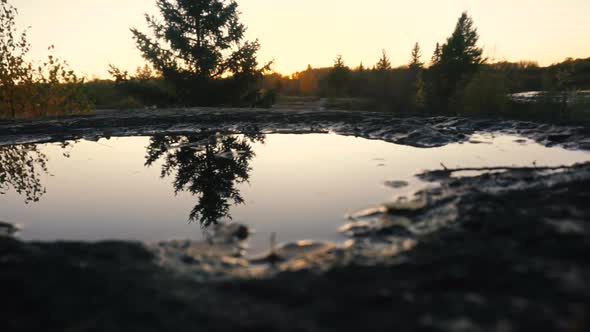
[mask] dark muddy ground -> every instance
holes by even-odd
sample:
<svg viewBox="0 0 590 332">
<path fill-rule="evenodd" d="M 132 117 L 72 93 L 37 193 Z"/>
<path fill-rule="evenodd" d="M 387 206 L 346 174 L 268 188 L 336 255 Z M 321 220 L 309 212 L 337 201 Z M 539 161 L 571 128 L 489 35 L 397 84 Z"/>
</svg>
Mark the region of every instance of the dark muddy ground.
<svg viewBox="0 0 590 332">
<path fill-rule="evenodd" d="M 0 317 L 2 331 L 176 331 L 181 330 L 236 331 L 588 331 L 590 327 L 590 204 L 590 163 L 562 169 L 513 169 L 460 178 L 451 177 L 452 169 L 421 174 L 423 178 L 441 184 L 417 195 L 414 201 L 393 203 L 382 208 L 374 222 L 348 226 L 355 243 L 347 247 L 330 248 L 267 268 L 266 272 L 249 275 L 226 273 L 226 277 L 194 278 L 192 270 L 163 262 L 153 247 L 138 243 L 107 242 L 101 243 L 25 243 L 6 237 L 0 239 L 0 280 L 4 305 Z M 587 129 L 550 127 L 528 123 L 479 121 L 455 118 L 393 118 L 383 114 L 323 112 L 312 122 L 308 112 L 270 111 L 218 111 L 206 110 L 180 116 L 174 112 L 160 116 L 154 113 L 135 120 L 122 114 L 119 119 L 101 115 L 57 121 L 6 123 L 1 125 L 0 141 L 39 141 L 57 137 L 134 134 L 162 130 L 178 133 L 194 130 L 247 130 L 249 126 L 264 131 L 334 131 L 418 146 L 436 146 L 467 139 L 469 134 L 478 130 L 513 131 L 546 144 L 562 144 L 568 147 L 589 149 Z M 178 262 L 188 266 L 200 266 L 203 258 L 187 250 Z M 381 255 L 369 249 L 383 246 L 404 242 L 393 254 Z M 233 261 L 223 261 L 229 266 L 243 266 Z"/>
<path fill-rule="evenodd" d="M 376 112 L 320 111 L 293 109 L 274 109 L 270 110 L 246 109 L 195 108 L 184 109 L 121 111 L 97 111 L 90 115 L 58 119 L 10 122 L 0 122 L 0 144 L 17 141 L 26 142 L 40 142 L 44 141 L 115 136 L 150 135 L 154 133 L 169 134 L 188 134 L 205 131 L 234 132 L 290 133 L 309 133 L 334 132 L 340 134 L 379 139 L 395 143 L 419 147 L 435 147 L 466 140 L 470 134 L 478 131 L 497 132 L 520 135 L 549 146 L 560 145 L 567 148 L 590 150 L 590 129 L 586 127 L 563 127 L 552 125 L 518 121 L 502 121 L 486 119 L 473 119 L 457 117 L 424 117 L 402 116 Z"/>
</svg>

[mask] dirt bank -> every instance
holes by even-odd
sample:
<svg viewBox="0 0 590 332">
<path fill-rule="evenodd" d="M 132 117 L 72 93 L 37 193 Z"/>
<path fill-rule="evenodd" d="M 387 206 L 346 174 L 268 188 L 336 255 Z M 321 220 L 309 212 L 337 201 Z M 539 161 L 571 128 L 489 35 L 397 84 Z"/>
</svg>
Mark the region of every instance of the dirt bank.
<svg viewBox="0 0 590 332">
<path fill-rule="evenodd" d="M 590 327 L 590 261 L 590 163 L 562 169 L 515 169 L 484 171 L 474 177 L 453 177 L 454 170 L 445 169 L 421 174 L 422 178 L 439 184 L 416 195 L 415 199 L 382 205 L 345 228 L 352 240 L 344 246 L 317 244 L 304 250 L 277 250 L 270 258 L 274 265 L 244 259 L 231 250 L 235 239 L 222 236 L 211 253 L 211 245 L 179 242 L 150 244 L 117 242 L 87 243 L 25 243 L 9 237 L 0 237 L 0 282 L 5 305 L 0 315 L 4 331 L 176 331 L 181 330 L 240 331 L 587 331 Z M 147 134 L 157 131 L 180 134 L 197 130 L 287 132 L 313 132 L 330 131 L 417 146 L 438 146 L 467 139 L 474 131 L 497 131 L 517 133 L 547 145 L 561 144 L 569 148 L 589 149 L 587 129 L 558 127 L 518 122 L 499 122 L 453 118 L 398 118 L 376 113 L 233 110 L 172 110 L 164 112 L 108 113 L 76 118 L 0 124 L 0 141 L 4 143 L 88 137 Z"/>
</svg>

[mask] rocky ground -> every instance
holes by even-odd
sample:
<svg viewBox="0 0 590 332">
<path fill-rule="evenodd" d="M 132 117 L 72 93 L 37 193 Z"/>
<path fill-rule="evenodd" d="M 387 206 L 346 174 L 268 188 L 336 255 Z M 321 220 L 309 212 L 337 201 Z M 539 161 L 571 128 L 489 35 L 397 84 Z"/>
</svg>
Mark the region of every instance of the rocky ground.
<svg viewBox="0 0 590 332">
<path fill-rule="evenodd" d="M 242 227 L 220 228 L 210 243 L 24 243 L 9 236 L 0 237 L 0 281 L 5 308 L 0 312 L 2 331 L 172 331 L 177 330 L 242 331 L 588 331 L 590 326 L 590 204 L 590 164 L 554 169 L 532 168 L 483 170 L 471 177 L 454 177 L 461 170 L 441 169 L 419 175 L 424 179 L 438 184 L 408 200 L 382 205 L 358 215 L 342 229 L 352 239 L 344 246 L 303 242 L 276 248 L 266 258 L 246 260 L 235 249 L 246 235 Z M 103 114 L 68 119 L 0 124 L 0 142 L 41 141 L 62 138 L 147 134 L 157 131 L 181 133 L 199 130 L 283 132 L 330 131 L 417 146 L 438 146 L 467 139 L 475 131 L 499 131 L 520 134 L 547 145 L 559 144 L 574 149 L 590 149 L 587 128 L 560 127 L 518 122 L 498 122 L 457 118 L 425 118 L 395 117 L 378 113 L 309 112 L 303 111 L 197 110 L 179 111 Z M 5 225 L 6 235 L 13 232 Z"/>
</svg>

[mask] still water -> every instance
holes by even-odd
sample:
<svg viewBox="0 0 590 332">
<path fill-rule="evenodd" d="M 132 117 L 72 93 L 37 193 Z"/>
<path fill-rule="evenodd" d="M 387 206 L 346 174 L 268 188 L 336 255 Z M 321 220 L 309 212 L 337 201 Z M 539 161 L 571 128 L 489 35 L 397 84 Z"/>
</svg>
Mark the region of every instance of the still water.
<svg viewBox="0 0 590 332">
<path fill-rule="evenodd" d="M 374 140 L 328 134 L 291 135 L 287 134 L 251 135 L 215 135 L 130 137 L 0 147 L 0 221 L 20 224 L 23 228 L 20 236 L 25 240 L 83 240 L 94 241 L 107 239 L 153 241 L 172 239 L 202 240 L 207 228 L 218 222 L 238 222 L 253 227 L 255 234 L 250 242 L 251 252 L 258 252 L 268 248 L 269 235 L 274 232 L 280 242 L 305 239 L 339 241 L 344 239 L 336 230 L 344 223 L 347 214 L 411 193 L 425 185 L 413 176 L 420 171 L 441 168 L 441 163 L 448 167 L 523 166 L 546 166 L 569 165 L 590 160 L 590 153 L 545 147 L 527 140 L 512 136 L 477 135 L 470 142 L 429 149 L 415 148 Z"/>
</svg>

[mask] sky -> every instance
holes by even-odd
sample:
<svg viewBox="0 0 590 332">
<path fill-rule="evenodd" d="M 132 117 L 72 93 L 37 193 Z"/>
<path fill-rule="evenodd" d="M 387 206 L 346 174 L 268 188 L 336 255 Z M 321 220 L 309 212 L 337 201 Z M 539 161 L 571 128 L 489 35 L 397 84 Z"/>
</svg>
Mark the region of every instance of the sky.
<svg viewBox="0 0 590 332">
<path fill-rule="evenodd" d="M 258 56 L 260 61 L 275 60 L 273 70 L 285 74 L 305 69 L 309 63 L 313 67 L 331 66 L 336 55 L 342 55 L 346 64 L 354 68 L 362 62 L 368 67 L 376 63 L 383 49 L 387 51 L 394 66 L 407 64 L 413 44 L 419 41 L 423 52 L 423 60 L 429 60 L 437 42 L 443 42 L 450 35 L 461 12 L 468 11 L 473 18 L 480 34 L 480 45 L 484 47 L 486 56 L 493 60 L 533 60 L 545 65 L 561 61 L 568 57 L 579 58 L 590 57 L 590 25 L 588 21 L 590 10 L 590 0 L 416 0 L 412 1 L 384 0 L 345 1 L 340 0 L 238 0 L 242 21 L 248 28 L 246 38 L 250 40 L 258 38 L 262 46 Z M 147 32 L 143 13 L 157 14 L 154 0 L 10 0 L 19 10 L 18 24 L 22 27 L 30 26 L 29 41 L 32 45 L 31 58 L 42 59 L 48 54 L 47 47 L 54 44 L 56 55 L 68 61 L 72 69 L 89 77 L 107 77 L 108 63 L 130 70 L 145 63 L 135 46 L 129 28 L 134 27 Z"/>
</svg>

